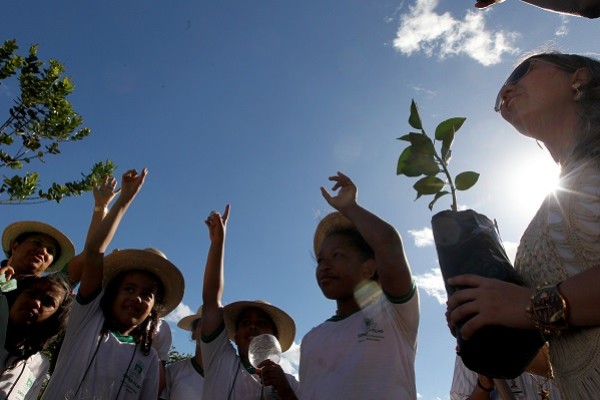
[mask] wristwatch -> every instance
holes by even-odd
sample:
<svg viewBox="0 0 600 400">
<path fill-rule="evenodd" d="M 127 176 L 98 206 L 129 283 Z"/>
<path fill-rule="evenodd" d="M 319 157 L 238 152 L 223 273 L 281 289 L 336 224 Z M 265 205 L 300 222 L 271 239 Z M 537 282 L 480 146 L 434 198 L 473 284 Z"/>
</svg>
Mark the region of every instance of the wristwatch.
<svg viewBox="0 0 600 400">
<path fill-rule="evenodd" d="M 567 303 L 565 299 L 559 291 L 558 285 L 553 286 L 549 286 L 538 289 L 532 296 L 530 305 L 527 309 L 528 314 L 538 328 L 544 336 L 552 336 L 557 334 L 561 331 L 568 328 L 567 317 Z"/>
</svg>

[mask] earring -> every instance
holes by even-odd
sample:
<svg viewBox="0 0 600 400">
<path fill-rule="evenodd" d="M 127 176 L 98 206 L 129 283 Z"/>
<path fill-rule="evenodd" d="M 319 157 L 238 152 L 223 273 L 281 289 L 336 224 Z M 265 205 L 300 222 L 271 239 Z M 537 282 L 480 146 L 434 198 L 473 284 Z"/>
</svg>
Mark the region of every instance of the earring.
<svg viewBox="0 0 600 400">
<path fill-rule="evenodd" d="M 583 96 L 583 94 L 581 90 L 580 89 L 581 84 L 578 82 L 577 82 L 572 85 L 572 88 L 575 92 L 575 94 L 573 98 L 576 101 L 580 101 Z"/>
</svg>

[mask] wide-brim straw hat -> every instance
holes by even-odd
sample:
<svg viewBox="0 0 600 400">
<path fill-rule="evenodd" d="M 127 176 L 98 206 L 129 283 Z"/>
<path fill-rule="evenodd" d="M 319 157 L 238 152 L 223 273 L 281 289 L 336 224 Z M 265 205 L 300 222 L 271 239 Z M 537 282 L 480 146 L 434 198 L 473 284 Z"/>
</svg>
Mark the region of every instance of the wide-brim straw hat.
<svg viewBox="0 0 600 400">
<path fill-rule="evenodd" d="M 224 315 L 224 319 L 229 338 L 235 341 L 236 323 L 241 313 L 245 310 L 251 308 L 256 308 L 265 312 L 271 319 L 276 327 L 280 344 L 283 352 L 287 351 L 293 343 L 295 336 L 296 328 L 294 320 L 284 311 L 263 300 L 258 300 L 254 301 L 240 301 L 229 304 L 223 308 Z"/>
<path fill-rule="evenodd" d="M 341 213 L 336 211 L 325 216 L 319 223 L 315 231 L 313 242 L 313 246 L 314 254 L 317 255 L 321 248 L 323 242 L 331 233 L 342 230 L 350 229 L 357 230 L 356 226 L 346 217 Z"/>
<path fill-rule="evenodd" d="M 202 317 L 202 306 L 200 306 L 195 314 L 189 315 L 180 319 L 177 325 L 180 328 L 188 331 L 192 331 L 193 329 L 193 323 L 197 320 L 201 319 Z"/>
<path fill-rule="evenodd" d="M 75 249 L 73 244 L 69 238 L 59 230 L 48 224 L 37 221 L 19 221 L 11 224 L 6 227 L 2 236 L 2 246 L 6 257 L 10 257 L 12 244 L 20 235 L 27 233 L 38 233 L 50 236 L 57 242 L 60 248 L 59 257 L 53 260 L 53 263 L 44 272 L 53 272 L 61 270 L 64 265 L 75 255 Z"/>
<path fill-rule="evenodd" d="M 167 259 L 165 255 L 157 249 L 143 249 L 145 250 L 135 249 L 116 250 L 104 258 L 104 266 L 103 287 L 106 287 L 108 283 L 118 275 L 124 272 L 131 271 L 136 271 L 149 272 L 153 274 L 161 281 L 164 288 L 164 293 L 162 301 L 162 309 L 158 314 L 159 318 L 168 314 L 179 305 L 183 297 L 185 286 L 183 275 L 177 267 Z"/>
</svg>

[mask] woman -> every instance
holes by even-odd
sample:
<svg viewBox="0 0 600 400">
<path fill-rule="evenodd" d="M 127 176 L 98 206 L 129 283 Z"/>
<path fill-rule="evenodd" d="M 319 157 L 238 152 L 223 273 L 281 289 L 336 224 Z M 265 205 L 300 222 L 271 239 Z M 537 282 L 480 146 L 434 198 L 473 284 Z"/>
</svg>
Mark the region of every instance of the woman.
<svg viewBox="0 0 600 400">
<path fill-rule="evenodd" d="M 484 325 L 500 325 L 518 328 L 537 328 L 550 343 L 551 360 L 558 386 L 565 399 L 585 399 L 600 398 L 600 309 L 596 306 L 600 301 L 600 292 L 596 289 L 600 281 L 600 167 L 600 61 L 573 54 L 545 53 L 529 57 L 515 69 L 499 92 L 495 109 L 522 134 L 543 142 L 553 158 L 561 167 L 560 189 L 547 197 L 522 237 L 515 261 L 515 267 L 526 283 L 524 287 L 471 275 L 458 276 L 448 280 L 449 285 L 470 287 L 457 293 L 448 300 L 449 322 L 452 328 L 459 321 L 470 317 L 460 331 L 465 340 Z"/>
</svg>

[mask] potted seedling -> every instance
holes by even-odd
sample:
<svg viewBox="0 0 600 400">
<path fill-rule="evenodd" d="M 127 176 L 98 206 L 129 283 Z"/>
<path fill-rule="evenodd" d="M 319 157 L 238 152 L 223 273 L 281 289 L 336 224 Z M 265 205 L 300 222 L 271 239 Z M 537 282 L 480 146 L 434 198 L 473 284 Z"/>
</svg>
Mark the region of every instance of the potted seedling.
<svg viewBox="0 0 600 400">
<path fill-rule="evenodd" d="M 397 139 L 410 143 L 400 154 L 397 166 L 397 174 L 419 179 L 413 186 L 417 193 L 416 200 L 423 196 L 434 196 L 429 205 L 430 211 L 440 199 L 449 195 L 451 199 L 450 210 L 441 211 L 433 216 L 431 224 L 440 266 L 448 297 L 462 288 L 447 285 L 448 278 L 463 274 L 473 274 L 523 285 L 522 281 L 512 266 L 500 239 L 496 224 L 487 217 L 472 210 L 458 210 L 457 191 L 465 191 L 474 186 L 479 178 L 479 174 L 472 171 L 461 172 L 452 178 L 448 168 L 452 153 L 451 149 L 456 133 L 467 119 L 458 117 L 447 119 L 437 126 L 433 140 L 428 136 L 423 127 L 417 106 L 413 99 L 410 109 L 409 125 L 417 132 L 413 131 Z M 488 326 L 478 330 L 468 341 L 463 340 L 460 333 L 462 322 L 455 333 L 463 362 L 469 369 L 493 378 L 514 378 L 522 373 L 532 360 L 544 342 L 538 330 L 525 330 L 496 326 Z"/>
</svg>

